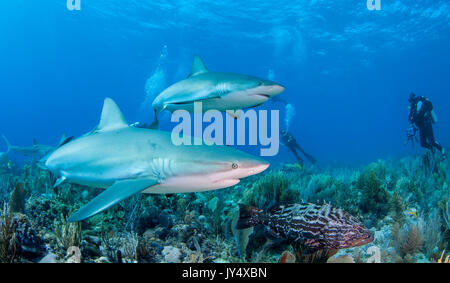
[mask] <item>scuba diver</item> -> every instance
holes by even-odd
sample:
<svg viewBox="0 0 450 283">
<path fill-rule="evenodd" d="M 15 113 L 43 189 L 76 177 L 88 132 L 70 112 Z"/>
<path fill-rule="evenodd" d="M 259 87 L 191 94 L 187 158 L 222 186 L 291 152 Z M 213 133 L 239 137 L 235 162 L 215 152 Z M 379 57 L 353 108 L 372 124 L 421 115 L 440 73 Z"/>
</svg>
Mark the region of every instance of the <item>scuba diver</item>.
<svg viewBox="0 0 450 283">
<path fill-rule="evenodd" d="M 419 129 L 420 133 L 420 142 L 421 146 L 430 150 L 433 152 L 437 149 L 445 156 L 445 149 L 436 141 L 434 136 L 432 124 L 437 122 L 437 118 L 433 110 L 433 104 L 426 97 L 422 96 L 417 96 L 412 92 L 408 100 L 410 104 L 410 110 L 408 118 L 411 125 L 407 132 L 408 141 L 414 141 L 416 133 Z"/>
<path fill-rule="evenodd" d="M 300 147 L 295 139 L 290 133 L 285 130 L 281 130 L 280 135 L 281 133 L 282 144 L 283 144 L 293 153 L 297 160 L 300 165 L 304 163 L 303 159 L 300 157 L 297 151 L 298 150 L 303 153 L 304 156 L 313 164 L 317 163 L 316 162 L 315 158 L 307 153 Z"/>
</svg>

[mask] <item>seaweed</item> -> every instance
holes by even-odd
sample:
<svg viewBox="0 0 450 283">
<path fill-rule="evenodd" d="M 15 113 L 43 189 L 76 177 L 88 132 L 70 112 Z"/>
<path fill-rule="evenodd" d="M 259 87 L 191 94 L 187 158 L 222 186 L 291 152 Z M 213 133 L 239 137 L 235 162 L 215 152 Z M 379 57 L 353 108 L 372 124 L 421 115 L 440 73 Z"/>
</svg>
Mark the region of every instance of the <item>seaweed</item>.
<svg viewBox="0 0 450 283">
<path fill-rule="evenodd" d="M 393 214 L 393 220 L 399 224 L 399 225 L 403 225 L 403 224 L 405 220 L 404 209 L 405 211 L 405 205 L 403 199 L 398 191 L 395 191 L 391 199 L 391 210 Z"/>
<path fill-rule="evenodd" d="M 389 195 L 385 188 L 383 188 L 381 183 L 376 174 L 374 169 L 366 170 L 358 179 L 357 185 L 358 189 L 362 192 L 362 197 L 360 203 L 360 207 L 362 212 L 367 213 L 372 213 L 378 218 L 382 218 L 387 215 L 389 208 Z"/>
<path fill-rule="evenodd" d="M 296 179 L 297 174 L 291 173 L 285 173 L 282 171 L 272 171 L 262 176 L 249 188 L 244 191 L 244 196 L 242 202 L 246 204 L 258 207 L 262 209 L 267 209 L 272 205 L 277 203 L 292 202 L 297 202 L 297 194 L 290 186 Z"/>
</svg>

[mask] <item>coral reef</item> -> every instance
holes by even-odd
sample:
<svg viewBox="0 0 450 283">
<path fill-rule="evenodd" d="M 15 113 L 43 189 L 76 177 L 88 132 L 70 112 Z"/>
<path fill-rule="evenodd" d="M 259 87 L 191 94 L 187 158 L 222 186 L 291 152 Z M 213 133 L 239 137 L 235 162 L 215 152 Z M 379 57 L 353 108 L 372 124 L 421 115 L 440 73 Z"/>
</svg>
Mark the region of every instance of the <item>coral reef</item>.
<svg viewBox="0 0 450 283">
<path fill-rule="evenodd" d="M 68 184 L 60 185 L 57 190 L 53 189 L 51 176 L 33 164 L 23 166 L 13 165 L 14 170 L 0 173 L 0 203 L 3 209 L 0 213 L 0 262 L 72 262 L 78 259 L 82 262 L 313 262 L 325 262 L 330 255 L 336 252 L 327 262 L 437 262 L 443 251 L 450 249 L 450 223 L 449 162 L 429 152 L 422 155 L 405 157 L 397 160 L 380 160 L 363 167 L 335 166 L 326 167 L 306 166 L 301 168 L 288 164 L 273 165 L 271 171 L 248 178 L 232 188 L 195 194 L 155 195 L 140 195 L 124 201 L 119 205 L 80 223 L 67 223 L 66 218 L 103 190 Z M 346 211 L 359 218 L 373 232 L 374 242 L 365 246 L 337 251 L 325 251 L 312 255 L 303 255 L 300 247 L 293 247 L 269 232 L 262 225 L 243 230 L 236 230 L 237 208 L 239 202 L 266 210 L 279 203 L 298 203 L 303 201 L 308 202 L 329 203 Z"/>
</svg>

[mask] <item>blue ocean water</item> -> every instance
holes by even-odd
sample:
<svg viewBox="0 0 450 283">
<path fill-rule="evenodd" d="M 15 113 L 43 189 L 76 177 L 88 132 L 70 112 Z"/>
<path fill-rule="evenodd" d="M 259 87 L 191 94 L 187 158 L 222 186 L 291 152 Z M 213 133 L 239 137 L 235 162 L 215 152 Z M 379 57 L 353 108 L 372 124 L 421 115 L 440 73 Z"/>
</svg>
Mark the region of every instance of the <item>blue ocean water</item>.
<svg viewBox="0 0 450 283">
<path fill-rule="evenodd" d="M 65 1 L 36 1 L 17 0 L 0 2 L 0 131 L 16 145 L 30 145 L 34 136 L 40 143 L 55 145 L 63 132 L 76 137 L 97 125 L 103 99 L 107 96 L 114 98 L 129 121 L 151 122 L 153 115 L 148 103 L 160 91 L 189 74 L 194 54 L 200 54 L 211 70 L 243 73 L 264 77 L 270 77 L 286 86 L 286 91 L 280 95 L 296 108 L 290 130 L 305 149 L 323 163 L 356 164 L 410 154 L 421 149 L 404 146 L 408 109 L 407 95 L 412 91 L 431 98 L 440 121 L 435 126 L 436 137 L 444 145 L 450 144 L 449 84 L 450 48 L 450 6 L 448 1 L 382 1 L 381 11 L 368 11 L 365 0 L 319 1 L 257 0 L 239 1 L 173 0 L 131 1 L 81 0 L 81 10 L 68 11 Z M 271 161 L 295 161 L 284 147 Z M 261 109 L 284 109 L 283 105 L 268 102 Z M 167 128 L 168 115 L 162 125 Z M 281 127 L 286 111 L 282 111 Z M 1 143 L 0 152 L 6 147 Z"/>
</svg>

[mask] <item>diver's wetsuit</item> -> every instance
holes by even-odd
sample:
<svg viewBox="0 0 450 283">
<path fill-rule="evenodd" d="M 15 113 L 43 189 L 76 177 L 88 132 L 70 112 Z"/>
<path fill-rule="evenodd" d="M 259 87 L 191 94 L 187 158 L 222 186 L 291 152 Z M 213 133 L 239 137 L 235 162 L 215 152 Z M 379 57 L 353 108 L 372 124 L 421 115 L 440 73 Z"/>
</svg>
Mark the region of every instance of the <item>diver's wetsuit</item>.
<svg viewBox="0 0 450 283">
<path fill-rule="evenodd" d="M 302 152 L 305 157 L 313 164 L 317 163 L 316 162 L 315 158 L 310 155 L 303 150 L 298 144 L 294 137 L 291 134 L 284 130 L 281 131 L 281 135 L 282 143 L 286 146 L 287 146 L 289 150 L 293 153 L 297 160 L 299 164 L 303 164 L 304 162 L 302 158 L 298 155 L 297 149 L 301 152 Z"/>
<path fill-rule="evenodd" d="M 442 146 L 436 141 L 434 136 L 432 122 L 433 124 L 432 115 L 433 105 L 428 99 L 423 96 L 419 96 L 411 99 L 410 102 L 411 104 L 409 116 L 409 121 L 414 124 L 419 128 L 420 132 L 420 138 L 421 146 L 428 149 L 434 151 L 434 147 L 435 148 L 442 152 L 443 150 Z"/>
</svg>

